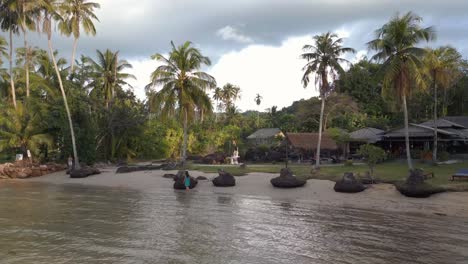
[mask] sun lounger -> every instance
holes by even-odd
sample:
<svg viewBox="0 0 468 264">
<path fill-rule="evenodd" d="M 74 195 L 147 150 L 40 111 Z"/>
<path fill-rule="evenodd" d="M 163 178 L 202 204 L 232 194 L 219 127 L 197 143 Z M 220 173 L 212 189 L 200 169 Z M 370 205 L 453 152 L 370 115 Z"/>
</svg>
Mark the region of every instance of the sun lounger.
<svg viewBox="0 0 468 264">
<path fill-rule="evenodd" d="M 462 169 L 456 172 L 456 173 L 452 175 L 452 181 L 456 180 L 455 179 L 455 178 L 468 179 L 468 169 Z"/>
</svg>

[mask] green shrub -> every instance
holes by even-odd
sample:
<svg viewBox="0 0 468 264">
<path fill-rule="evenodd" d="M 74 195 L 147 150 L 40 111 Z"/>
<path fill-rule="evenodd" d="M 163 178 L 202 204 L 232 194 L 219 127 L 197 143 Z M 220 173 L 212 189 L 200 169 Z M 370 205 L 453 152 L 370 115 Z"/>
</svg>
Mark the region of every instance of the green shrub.
<svg viewBox="0 0 468 264">
<path fill-rule="evenodd" d="M 351 160 L 347 160 L 344 162 L 344 166 L 353 166 L 353 161 Z"/>
<path fill-rule="evenodd" d="M 445 161 L 449 160 L 449 153 L 446 151 L 442 151 L 438 156 L 439 160 L 441 161 Z"/>
</svg>

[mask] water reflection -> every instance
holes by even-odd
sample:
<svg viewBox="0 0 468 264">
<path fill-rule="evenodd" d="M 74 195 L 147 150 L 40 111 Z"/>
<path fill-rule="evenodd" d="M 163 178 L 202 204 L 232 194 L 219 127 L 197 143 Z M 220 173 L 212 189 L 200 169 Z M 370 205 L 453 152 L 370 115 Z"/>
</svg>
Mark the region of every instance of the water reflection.
<svg viewBox="0 0 468 264">
<path fill-rule="evenodd" d="M 468 225 L 466 219 L 436 216 L 432 217 L 316 205 L 292 201 L 274 201 L 251 196 L 245 196 L 165 190 L 142 192 L 124 189 L 70 185 L 27 184 L 8 184 L 0 187 L 0 263 L 239 263 L 468 263 Z"/>
</svg>

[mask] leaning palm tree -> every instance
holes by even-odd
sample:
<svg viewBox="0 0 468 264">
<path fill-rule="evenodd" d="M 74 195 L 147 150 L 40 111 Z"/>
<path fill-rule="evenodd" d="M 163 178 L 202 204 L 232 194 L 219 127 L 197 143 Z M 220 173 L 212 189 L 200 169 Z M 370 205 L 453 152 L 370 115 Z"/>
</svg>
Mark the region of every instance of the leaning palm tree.
<svg viewBox="0 0 468 264">
<path fill-rule="evenodd" d="M 204 65 L 209 66 L 211 63 L 208 57 L 203 56 L 200 50 L 192 46 L 191 42 L 188 41 L 177 47 L 171 41 L 172 49 L 167 58 L 158 53 L 152 56 L 152 59 L 162 63 L 151 75 L 151 81 L 147 86 L 147 91 L 158 86 L 162 89 L 155 93 L 147 93 L 151 95 L 150 102 L 158 107 L 162 116 L 167 116 L 177 114 L 183 121 L 183 135 L 182 164 L 185 163 L 187 151 L 187 134 L 189 118 L 194 115 L 194 110 L 203 108 L 212 111 L 212 107 L 210 99 L 205 90 L 216 87 L 216 82 L 213 76 L 199 70 Z"/>
<path fill-rule="evenodd" d="M 97 51 L 97 62 L 90 58 L 86 58 L 86 60 L 91 67 L 93 72 L 90 74 L 94 80 L 88 85 L 93 88 L 92 92 L 99 90 L 104 96 L 106 107 L 108 109 L 110 104 L 113 100 L 116 89 L 120 89 L 124 86 L 130 86 L 130 84 L 126 82 L 126 79 L 137 79 L 134 75 L 122 72 L 123 70 L 132 68 L 132 65 L 125 60 L 119 60 L 119 52 L 113 52 L 107 49 L 105 52 Z"/>
<path fill-rule="evenodd" d="M 80 169 L 80 166 L 78 154 L 76 146 L 76 142 L 71 114 L 68 104 L 67 97 L 64 88 L 61 75 L 57 63 L 55 56 L 52 42 L 53 24 L 58 21 L 59 22 L 63 20 L 57 11 L 59 7 L 59 2 L 56 0 L 47 0 L 47 6 L 43 7 L 41 11 L 42 19 L 43 23 L 42 27 L 42 31 L 46 33 L 48 42 L 49 54 L 52 60 L 59 84 L 60 90 L 62 94 L 63 99 L 67 115 L 71 136 L 73 152 L 75 169 Z"/>
<path fill-rule="evenodd" d="M 407 162 L 410 170 L 413 170 L 413 167 L 410 152 L 410 148 L 408 124 L 407 98 L 415 87 L 425 87 L 423 72 L 423 64 L 420 58 L 425 54 L 425 50 L 415 46 L 422 41 L 428 41 L 435 38 L 435 33 L 432 27 L 422 28 L 420 25 L 422 18 L 410 12 L 402 16 L 397 15 L 375 32 L 377 39 L 368 42 L 368 48 L 377 52 L 371 59 L 383 62 L 381 69 L 383 76 L 382 90 L 388 90 L 397 95 L 397 99 L 401 101 L 404 113 L 404 118 L 406 149 Z"/>
<path fill-rule="evenodd" d="M 257 93 L 257 94 L 254 100 L 257 105 L 257 106 L 259 109 L 262 99 L 263 99 L 261 95 Z M 257 129 L 259 126 L 259 118 L 260 112 L 258 109 L 257 113 Z"/>
<path fill-rule="evenodd" d="M 438 111 L 437 107 L 438 103 L 438 87 L 441 87 L 445 91 L 452 85 L 459 75 L 459 67 L 462 57 L 460 53 L 453 47 L 446 46 L 435 49 L 428 49 L 424 58 L 424 63 L 426 71 L 431 83 L 434 97 L 433 115 L 434 129 L 433 158 L 433 162 L 437 162 L 437 149 L 438 141 L 437 136 L 436 121 L 438 117 Z"/>
<path fill-rule="evenodd" d="M 18 14 L 13 10 L 9 7 L 10 1 L 5 0 L 0 2 L 0 26 L 1 30 L 10 32 L 9 33 L 9 76 L 12 101 L 13 106 L 16 108 L 17 105 L 16 100 L 16 92 L 14 79 L 13 66 L 13 49 L 14 51 L 13 42 L 13 34 L 18 34 L 19 32 L 18 18 Z"/>
<path fill-rule="evenodd" d="M 304 74 L 302 78 L 302 82 L 305 89 L 310 81 L 310 75 L 315 72 L 315 84 L 319 86 L 319 92 L 322 103 L 321 108 L 319 126 L 319 133 L 317 145 L 316 160 L 315 168 L 318 169 L 320 165 L 320 153 L 323 125 L 323 120 L 325 104 L 325 100 L 332 90 L 332 86 L 327 79 L 331 77 L 333 82 L 336 79 L 337 75 L 344 73 L 344 70 L 340 64 L 341 63 L 348 63 L 350 62 L 340 56 L 348 52 L 355 53 L 354 49 L 347 47 L 342 47 L 343 38 L 339 38 L 336 34 L 328 32 L 324 34 L 314 36 L 315 44 L 313 45 L 306 45 L 302 48 L 305 53 L 301 54 L 301 58 L 306 59 L 307 63 L 303 68 Z"/>
<path fill-rule="evenodd" d="M 59 25 L 61 32 L 68 36 L 72 34 L 74 39 L 73 46 L 71 61 L 71 72 L 75 71 L 74 70 L 75 58 L 78 41 L 80 37 L 81 30 L 82 28 L 85 34 L 95 36 L 96 34 L 96 29 L 93 23 L 93 20 L 100 21 L 94 13 L 94 10 L 100 8 L 100 4 L 92 2 L 88 2 L 87 0 L 65 0 L 61 7 L 65 20 Z"/>
</svg>

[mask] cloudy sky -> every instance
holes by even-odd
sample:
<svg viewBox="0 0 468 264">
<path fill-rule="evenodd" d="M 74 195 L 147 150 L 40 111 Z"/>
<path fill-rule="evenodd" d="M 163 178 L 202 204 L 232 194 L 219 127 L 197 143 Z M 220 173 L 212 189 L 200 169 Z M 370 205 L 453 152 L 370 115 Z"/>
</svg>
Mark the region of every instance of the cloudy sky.
<svg viewBox="0 0 468 264">
<path fill-rule="evenodd" d="M 303 63 L 298 57 L 304 44 L 311 43 L 313 35 L 332 30 L 345 38 L 345 45 L 355 48 L 359 53 L 349 58 L 353 60 L 367 54 L 365 43 L 373 38 L 373 31 L 398 12 L 403 13 L 411 10 L 424 18 L 423 25 L 435 27 L 439 37 L 432 45 L 450 44 L 459 49 L 468 58 L 468 0 L 462 0 L 273 0 L 94 0 L 101 4 L 101 9 L 96 12 L 101 21 L 97 25 L 97 37 L 83 37 L 79 43 L 79 52 L 88 55 L 94 54 L 96 49 L 106 49 L 119 50 L 124 58 L 131 62 L 135 68 L 131 71 L 139 79 L 133 83 L 136 94 L 144 100 L 144 86 L 149 82 L 149 74 L 157 66 L 149 57 L 155 53 L 168 53 L 171 39 L 177 44 L 190 40 L 212 59 L 212 65 L 205 69 L 216 78 L 219 86 L 229 82 L 240 86 L 242 90 L 242 98 L 238 105 L 242 110 L 255 109 L 254 97 L 258 93 L 264 97 L 261 110 L 275 105 L 282 107 L 302 98 L 308 98 L 316 94 L 315 87 L 311 86 L 304 89 L 300 82 Z M 72 39 L 57 39 L 56 46 L 64 56 L 70 54 Z"/>
</svg>

